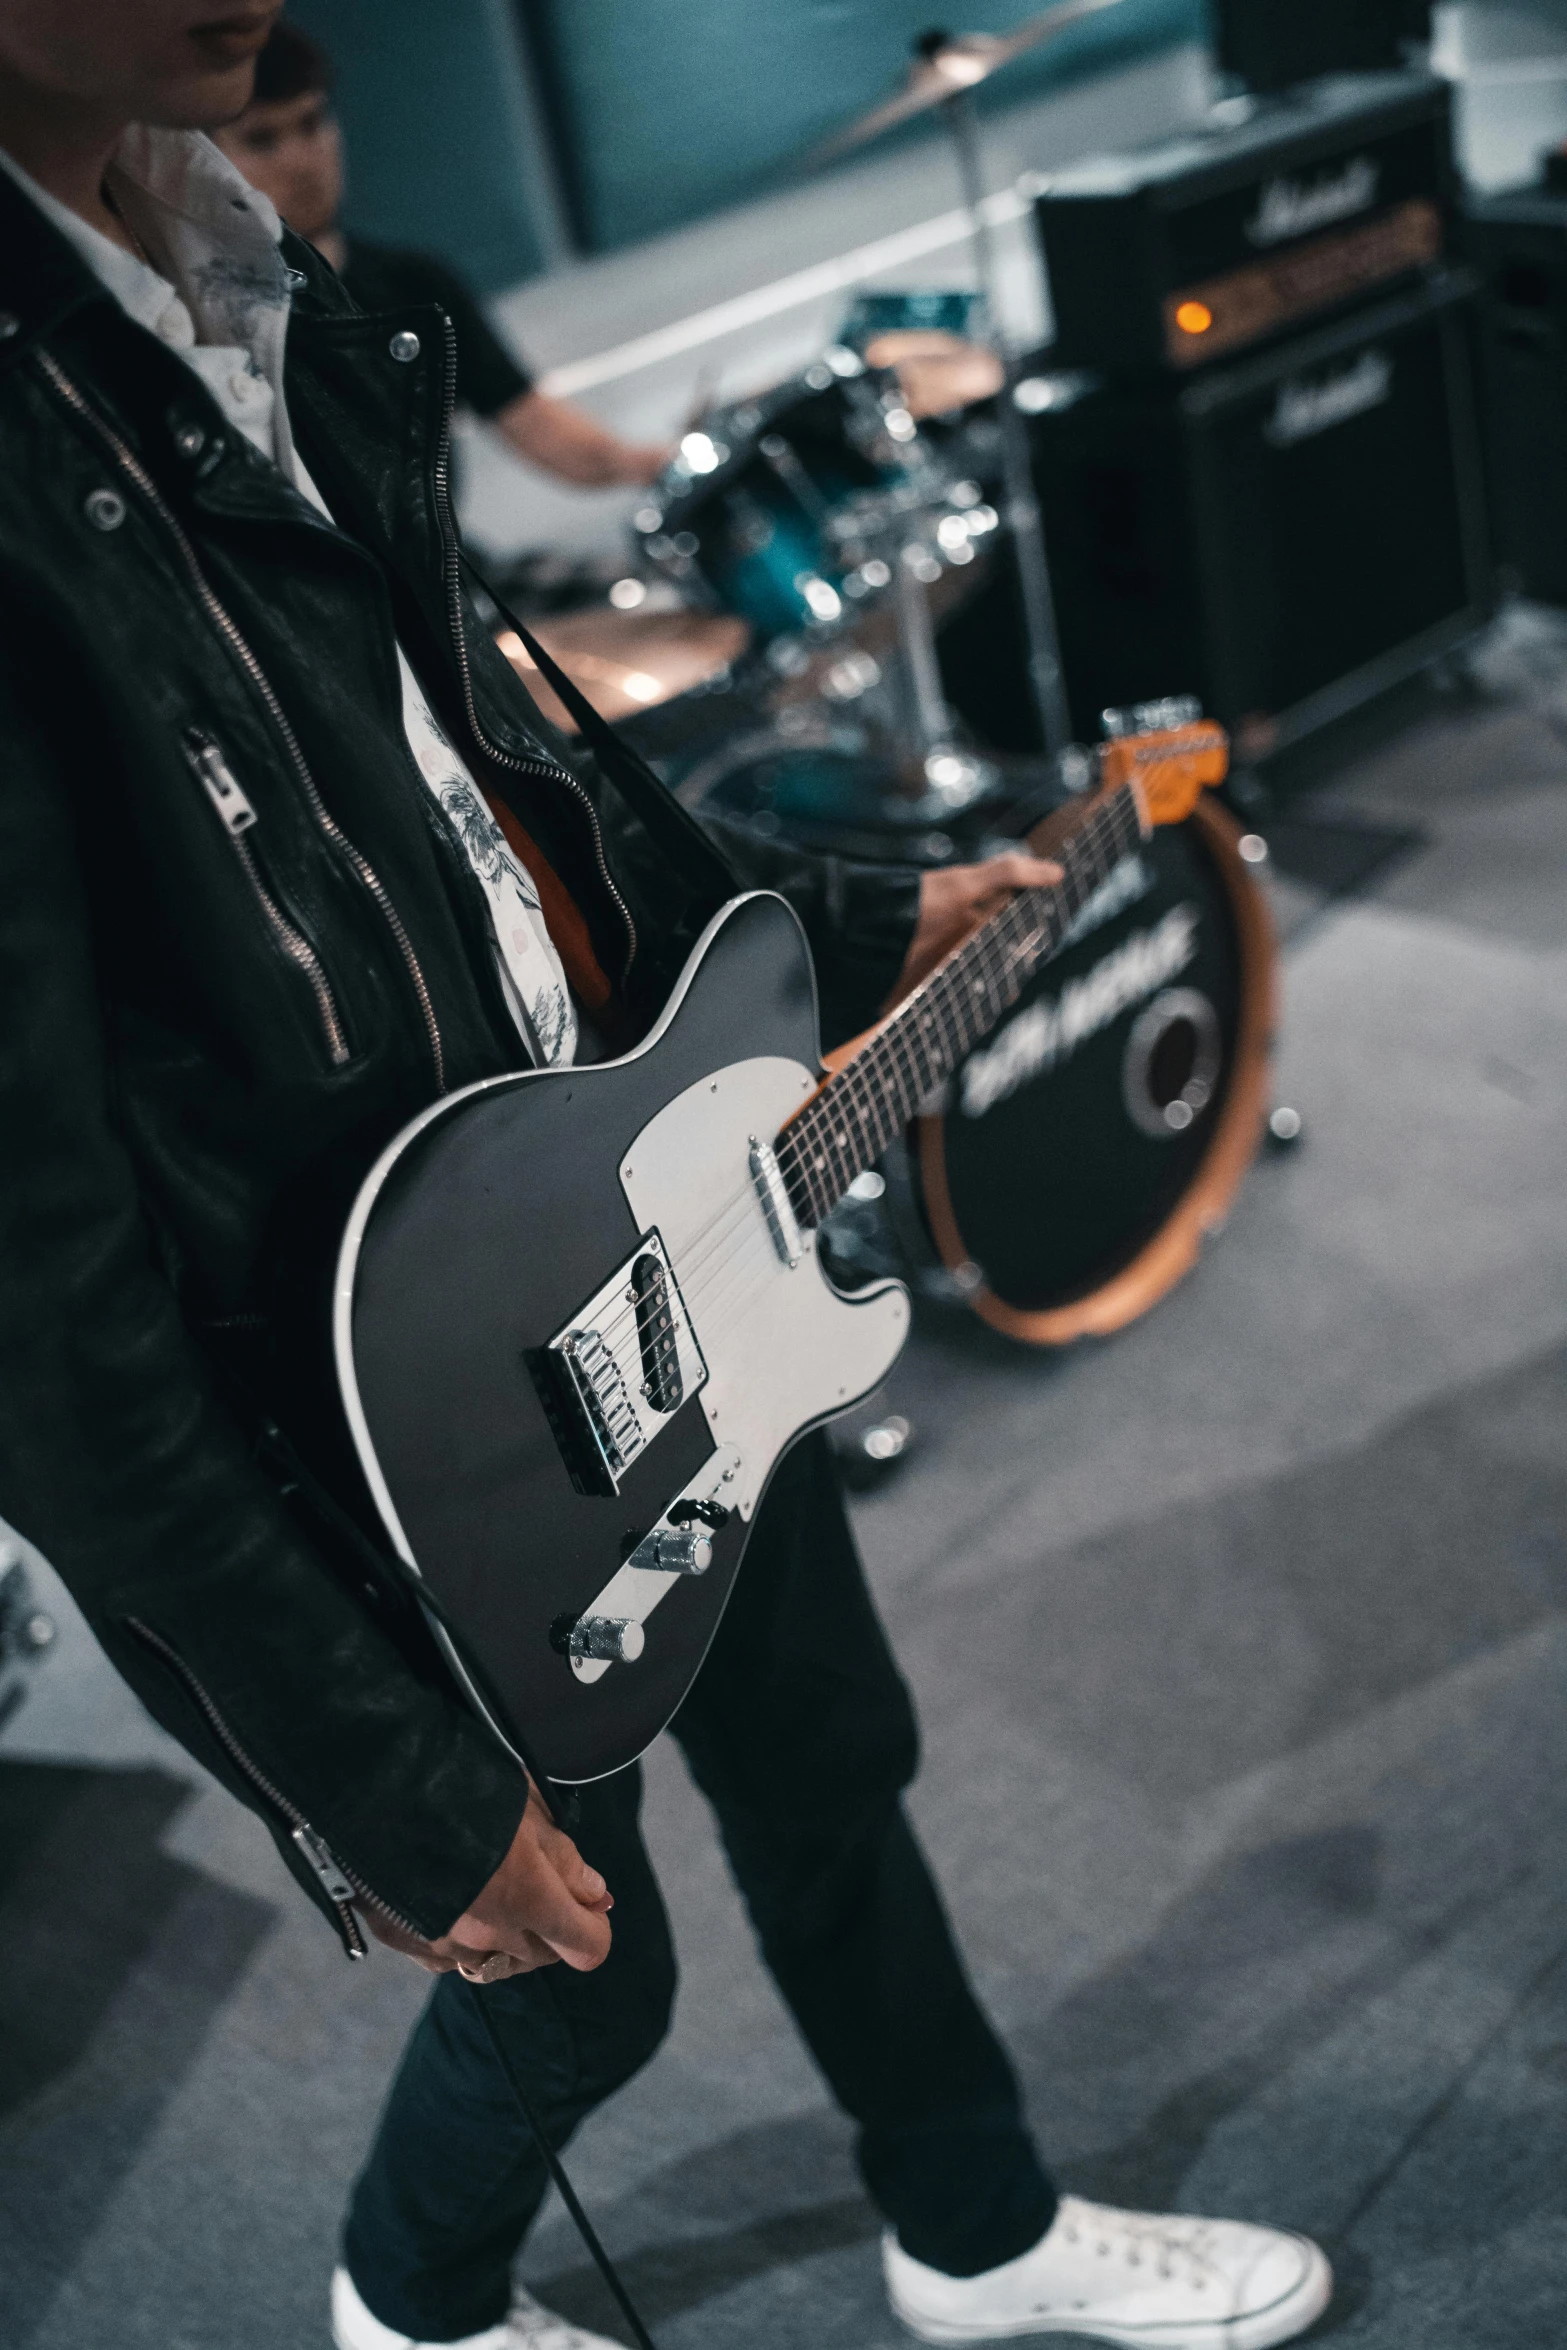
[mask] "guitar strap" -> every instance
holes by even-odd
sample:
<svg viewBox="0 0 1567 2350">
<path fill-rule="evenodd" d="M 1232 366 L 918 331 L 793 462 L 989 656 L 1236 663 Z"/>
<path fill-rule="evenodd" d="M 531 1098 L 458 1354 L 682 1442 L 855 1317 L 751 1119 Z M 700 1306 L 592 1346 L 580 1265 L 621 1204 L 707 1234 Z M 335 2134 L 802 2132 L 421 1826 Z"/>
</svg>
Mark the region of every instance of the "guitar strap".
<svg viewBox="0 0 1567 2350">
<path fill-rule="evenodd" d="M 622 739 L 501 598 L 465 552 L 463 561 L 470 575 L 518 637 L 530 660 L 576 722 L 583 740 L 593 751 L 602 774 L 697 894 L 711 898 L 710 912 L 736 894 L 740 884 L 713 841 L 635 749 Z"/>
</svg>

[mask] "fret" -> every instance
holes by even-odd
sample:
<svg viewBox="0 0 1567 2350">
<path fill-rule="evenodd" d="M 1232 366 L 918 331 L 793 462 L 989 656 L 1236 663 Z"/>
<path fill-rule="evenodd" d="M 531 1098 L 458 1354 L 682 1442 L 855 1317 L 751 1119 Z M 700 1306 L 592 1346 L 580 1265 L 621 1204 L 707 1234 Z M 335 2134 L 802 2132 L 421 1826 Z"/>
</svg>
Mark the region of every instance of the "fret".
<svg viewBox="0 0 1567 2350">
<path fill-rule="evenodd" d="M 840 1075 L 845 1086 L 855 1140 L 856 1173 L 871 1163 L 885 1144 L 879 1132 L 880 1112 L 884 1105 L 879 1091 L 873 1084 L 874 1071 L 869 1065 L 872 1055 L 866 1050 L 854 1058 Z"/>
<path fill-rule="evenodd" d="M 801 1222 L 818 1224 L 896 1134 L 1016 1002 L 1095 892 L 1143 835 L 1140 812 L 1131 786 L 1123 786 L 1097 803 L 1056 854 L 1064 878 L 1052 888 L 1023 891 L 949 957 L 815 1097 L 777 1140 L 780 1168 Z"/>
<path fill-rule="evenodd" d="M 921 1096 L 903 1024 L 893 1020 L 873 1048 L 884 1078 L 889 1099 L 889 1132 L 896 1132 L 908 1119 Z"/>
</svg>

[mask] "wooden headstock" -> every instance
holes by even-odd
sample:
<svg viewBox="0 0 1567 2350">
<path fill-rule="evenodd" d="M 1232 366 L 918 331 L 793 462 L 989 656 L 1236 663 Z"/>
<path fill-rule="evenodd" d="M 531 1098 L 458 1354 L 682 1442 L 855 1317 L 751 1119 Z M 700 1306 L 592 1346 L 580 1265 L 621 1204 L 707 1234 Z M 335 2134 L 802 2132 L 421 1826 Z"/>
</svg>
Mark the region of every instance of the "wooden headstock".
<svg viewBox="0 0 1567 2350">
<path fill-rule="evenodd" d="M 1197 719 L 1171 727 L 1114 737 L 1099 748 L 1101 788 L 1111 790 L 1134 780 L 1149 824 L 1157 826 L 1183 822 L 1192 814 L 1203 790 L 1223 782 L 1229 766 L 1229 739 L 1224 729 L 1214 721 Z"/>
</svg>

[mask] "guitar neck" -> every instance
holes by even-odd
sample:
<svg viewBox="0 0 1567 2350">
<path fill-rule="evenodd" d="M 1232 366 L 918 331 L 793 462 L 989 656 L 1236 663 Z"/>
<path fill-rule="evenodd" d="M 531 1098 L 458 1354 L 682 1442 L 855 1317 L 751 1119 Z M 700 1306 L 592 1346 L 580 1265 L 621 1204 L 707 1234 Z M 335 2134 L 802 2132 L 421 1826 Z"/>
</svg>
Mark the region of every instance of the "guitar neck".
<svg viewBox="0 0 1567 2350">
<path fill-rule="evenodd" d="M 823 1087 L 781 1133 L 775 1144 L 778 1166 L 801 1227 L 816 1225 L 1020 998 L 1035 973 L 1052 957 L 1082 906 L 1145 835 L 1146 824 L 1134 781 L 1097 797 L 1063 847 L 1052 852 L 1064 873 L 1058 885 L 1019 892 L 1001 912 L 948 956 Z"/>
</svg>

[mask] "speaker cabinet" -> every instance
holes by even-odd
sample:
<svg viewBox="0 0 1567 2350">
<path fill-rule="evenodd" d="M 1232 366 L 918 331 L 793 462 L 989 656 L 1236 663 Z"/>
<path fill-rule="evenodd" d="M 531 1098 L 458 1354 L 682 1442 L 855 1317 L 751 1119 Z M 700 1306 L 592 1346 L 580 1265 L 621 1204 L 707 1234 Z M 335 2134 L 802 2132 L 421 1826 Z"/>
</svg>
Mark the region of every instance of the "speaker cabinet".
<svg viewBox="0 0 1567 2350">
<path fill-rule="evenodd" d="M 1523 593 L 1545 602 L 1567 606 L 1567 194 L 1541 189 L 1474 201 L 1467 230 L 1470 254 L 1482 278 L 1480 310 L 1481 413 L 1496 555 Z"/>
<path fill-rule="evenodd" d="M 1453 273 L 1237 365 L 1181 379 L 1030 378 L 1034 456 L 1075 730 L 1091 739 L 1102 707 L 1189 690 L 1233 730 L 1242 757 L 1263 757 L 1401 679 L 1472 632 L 1492 608 L 1493 590 L 1472 397 L 1472 279 Z"/>
</svg>

